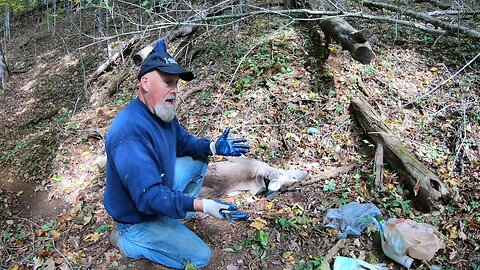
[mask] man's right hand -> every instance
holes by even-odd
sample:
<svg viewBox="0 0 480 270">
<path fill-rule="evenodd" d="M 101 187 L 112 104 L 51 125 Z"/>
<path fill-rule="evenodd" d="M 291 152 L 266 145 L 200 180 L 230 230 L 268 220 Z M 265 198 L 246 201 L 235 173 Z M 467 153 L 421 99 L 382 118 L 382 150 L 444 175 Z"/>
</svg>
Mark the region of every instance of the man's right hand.
<svg viewBox="0 0 480 270">
<path fill-rule="evenodd" d="M 230 128 L 227 128 L 222 135 L 218 138 L 216 142 L 212 142 L 210 146 L 210 151 L 211 149 L 212 154 L 216 155 L 229 156 L 240 156 L 249 152 L 250 146 L 246 144 L 247 139 L 243 138 L 228 138 L 230 132 Z"/>
<path fill-rule="evenodd" d="M 202 211 L 216 218 L 221 220 L 226 219 L 226 217 L 222 211 L 230 211 L 234 212 L 238 210 L 237 206 L 233 204 L 228 203 L 221 201 L 217 199 L 211 200 L 213 199 L 203 199 L 202 201 L 203 209 Z M 231 218 L 234 220 L 243 220 L 248 219 L 249 215 L 244 213 L 231 213 Z"/>
</svg>

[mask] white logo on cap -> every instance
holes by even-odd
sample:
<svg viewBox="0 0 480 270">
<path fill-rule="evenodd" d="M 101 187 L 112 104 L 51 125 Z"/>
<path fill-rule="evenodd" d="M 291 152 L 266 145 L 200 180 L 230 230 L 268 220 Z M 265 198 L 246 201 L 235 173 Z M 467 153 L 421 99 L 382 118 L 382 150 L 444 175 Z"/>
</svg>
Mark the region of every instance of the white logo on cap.
<svg viewBox="0 0 480 270">
<path fill-rule="evenodd" d="M 164 61 L 168 64 L 177 64 L 177 62 L 172 58 L 164 58 Z"/>
</svg>

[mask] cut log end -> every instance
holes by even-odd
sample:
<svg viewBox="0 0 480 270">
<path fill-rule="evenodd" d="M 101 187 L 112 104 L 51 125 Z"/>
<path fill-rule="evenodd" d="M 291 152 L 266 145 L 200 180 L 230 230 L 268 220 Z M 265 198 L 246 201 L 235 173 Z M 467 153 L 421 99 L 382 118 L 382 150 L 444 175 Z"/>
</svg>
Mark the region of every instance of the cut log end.
<svg viewBox="0 0 480 270">
<path fill-rule="evenodd" d="M 363 64 L 368 64 L 374 59 L 376 55 L 375 54 L 371 49 L 370 47 L 366 46 L 361 46 L 356 49 L 352 56 L 353 58 L 354 59 Z"/>
<path fill-rule="evenodd" d="M 364 30 L 357 30 L 354 28 L 346 21 L 342 18 L 336 17 L 325 20 L 320 23 L 320 27 L 324 33 L 326 38 L 326 46 L 328 47 L 329 40 L 333 39 L 340 43 L 343 49 L 348 50 L 352 56 L 352 58 L 359 62 L 363 64 L 368 64 L 375 58 L 375 54 L 372 50 L 371 46 L 366 37 Z"/>
</svg>

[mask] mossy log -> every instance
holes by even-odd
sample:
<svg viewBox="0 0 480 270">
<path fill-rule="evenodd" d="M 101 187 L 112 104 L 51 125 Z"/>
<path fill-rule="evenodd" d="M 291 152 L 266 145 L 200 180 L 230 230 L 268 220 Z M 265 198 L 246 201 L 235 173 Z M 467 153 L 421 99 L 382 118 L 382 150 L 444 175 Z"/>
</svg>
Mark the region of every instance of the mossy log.
<svg viewBox="0 0 480 270">
<path fill-rule="evenodd" d="M 375 58 L 375 54 L 372 49 L 370 44 L 367 40 L 363 31 L 359 31 L 354 28 L 344 19 L 340 17 L 332 17 L 334 18 L 327 19 L 321 22 L 320 27 L 325 35 L 326 45 L 327 49 L 330 42 L 332 38 L 341 44 L 342 48 L 348 50 L 353 58 L 363 64 L 368 64 Z"/>
<path fill-rule="evenodd" d="M 416 158 L 382 120 L 368 103 L 359 98 L 355 98 L 350 105 L 353 113 L 366 133 L 372 140 L 376 146 L 382 146 L 384 150 L 384 158 L 405 182 L 409 189 L 414 193 L 415 197 L 414 202 L 417 209 L 427 212 L 431 211 L 439 203 L 441 199 L 448 196 L 449 192 L 444 184 L 429 168 Z"/>
</svg>

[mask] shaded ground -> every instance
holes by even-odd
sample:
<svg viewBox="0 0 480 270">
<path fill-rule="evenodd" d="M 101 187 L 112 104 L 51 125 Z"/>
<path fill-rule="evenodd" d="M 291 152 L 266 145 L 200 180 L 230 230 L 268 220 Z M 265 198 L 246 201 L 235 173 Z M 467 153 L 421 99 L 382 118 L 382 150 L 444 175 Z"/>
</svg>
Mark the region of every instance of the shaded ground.
<svg viewBox="0 0 480 270">
<path fill-rule="evenodd" d="M 332 46 L 332 54 L 326 63 L 319 62 L 319 43 L 313 39 L 315 30 L 301 25 L 292 25 L 273 16 L 244 21 L 234 37 L 227 31 L 214 31 L 196 40 L 197 57 L 185 65 L 193 69 L 197 77 L 192 83 L 181 85 L 185 95 L 178 113 L 186 128 L 195 134 L 215 138 L 228 126 L 232 127 L 234 135 L 247 137 L 253 149 L 248 155 L 280 168 L 307 170 L 313 179 L 323 170 L 356 161 L 356 169 L 337 178 L 324 180 L 278 196 L 272 201 L 246 194 L 224 199 L 238 204 L 252 215 L 251 221 L 232 224 L 208 218 L 187 222 L 213 249 L 214 257 L 207 269 L 224 269 L 235 266 L 241 269 L 318 269 L 322 259 L 337 241 L 336 232 L 323 228 L 322 221 L 328 210 L 351 201 L 374 202 L 386 217 L 408 218 L 434 225 L 444 236 L 445 248 L 429 263 L 425 262 L 416 269 L 428 269 L 430 265 L 440 265 L 447 269 L 479 269 L 480 234 L 479 139 L 480 126 L 478 65 L 470 67 L 427 98 L 407 108 L 400 107 L 445 80 L 476 54 L 480 48 L 454 39 L 443 38 L 438 41 L 418 39 L 424 35 L 408 32 L 397 32 L 390 26 L 364 25 L 372 30 L 372 43 L 378 58 L 370 65 L 359 65 L 337 46 Z M 0 123 L 1 147 L 0 180 L 1 268 L 90 269 L 153 269 L 147 261 L 129 262 L 108 244 L 108 232 L 113 223 L 104 211 L 102 203 L 104 176 L 97 168 L 96 160 L 103 155 L 103 138 L 114 115 L 135 96 L 136 71 L 127 57 L 126 66 L 118 65 L 90 85 L 84 86 L 85 74 L 91 74 L 103 59 L 102 45 L 88 47 L 80 54 L 73 49 L 91 42 L 79 36 L 75 27 L 59 20 L 58 34 L 50 33 L 46 23 L 30 24 L 33 18 L 23 18 L 15 22 L 12 42 L 7 44 L 7 57 L 14 67 L 27 68 L 28 72 L 13 75 L 0 99 Z M 364 96 L 377 108 L 391 128 L 402 137 L 409 148 L 452 189 L 452 199 L 432 213 L 420 213 L 411 206 L 408 192 L 395 172 L 387 169 L 385 173 L 385 188 L 370 192 L 373 153 L 371 145 L 347 110 L 353 96 Z M 378 248 L 372 229 L 368 229 L 360 238 L 349 238 L 339 255 L 389 263 L 391 269 L 399 269 Z M 129 76 L 114 97 L 105 97 L 106 90 L 125 69 Z M 83 31 L 91 34 L 93 29 L 85 25 Z M 65 43 L 57 42 L 60 35 Z"/>
</svg>

